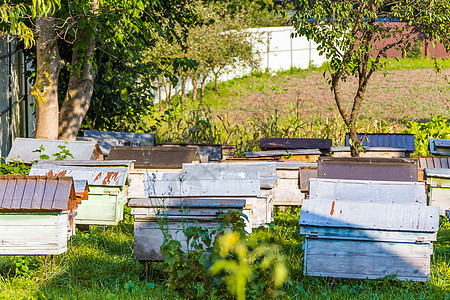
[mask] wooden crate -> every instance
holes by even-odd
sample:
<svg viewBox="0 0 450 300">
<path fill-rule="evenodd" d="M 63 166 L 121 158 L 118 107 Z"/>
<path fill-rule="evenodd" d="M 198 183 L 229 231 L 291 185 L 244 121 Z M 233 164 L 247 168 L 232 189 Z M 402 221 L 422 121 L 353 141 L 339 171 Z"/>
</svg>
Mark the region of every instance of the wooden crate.
<svg viewBox="0 0 450 300">
<path fill-rule="evenodd" d="M 440 215 L 445 215 L 445 211 L 450 209 L 450 169 L 444 169 L 430 168 L 426 168 L 424 171 L 428 186 L 429 192 L 429 205 L 440 206 Z"/>
<path fill-rule="evenodd" d="M 183 251 L 187 251 L 186 241 L 183 229 L 193 226 L 200 226 L 208 228 L 206 229 L 218 228 L 221 220 L 219 216 L 231 209 L 243 209 L 245 205 L 245 199 L 216 199 L 200 198 L 190 199 L 168 198 L 152 199 L 130 199 L 129 204 L 132 208 L 131 212 L 134 216 L 135 220 L 134 225 L 134 249 L 135 259 L 141 261 L 161 261 L 165 259 L 161 253 L 160 248 L 164 240 L 164 233 L 181 242 Z"/>
<path fill-rule="evenodd" d="M 30 171 L 30 175 L 45 175 L 70 176 L 78 180 L 87 180 L 89 185 L 88 201 L 83 201 L 78 207 L 75 223 L 83 225 L 117 225 L 119 221 L 123 219 L 123 209 L 127 193 L 128 168 L 91 167 L 85 166 L 73 166 L 53 164 L 40 164 L 33 165 Z"/>
<path fill-rule="evenodd" d="M 386 276 L 392 275 L 401 280 L 428 281 L 430 273 L 430 259 L 432 252 L 432 241 L 435 241 L 439 225 L 439 208 L 416 204 L 401 204 L 358 202 L 350 202 L 334 200 L 324 200 L 310 199 L 303 202 L 300 220 L 300 233 L 306 235 L 305 243 L 304 274 L 312 276 L 320 276 L 363 279 L 374 279 Z"/>
</svg>

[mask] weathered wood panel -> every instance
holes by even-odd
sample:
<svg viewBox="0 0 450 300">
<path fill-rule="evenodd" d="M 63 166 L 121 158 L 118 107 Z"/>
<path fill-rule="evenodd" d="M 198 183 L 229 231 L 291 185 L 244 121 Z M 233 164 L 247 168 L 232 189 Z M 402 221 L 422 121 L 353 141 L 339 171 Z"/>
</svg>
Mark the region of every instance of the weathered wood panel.
<svg viewBox="0 0 450 300">
<path fill-rule="evenodd" d="M 348 158 L 326 157 L 320 157 L 318 164 L 318 178 L 341 179 L 370 180 L 393 181 L 401 181 L 418 182 L 418 164 L 416 160 L 403 158 L 401 159 L 377 158 Z"/>
<path fill-rule="evenodd" d="M 260 148 L 264 150 L 275 149 L 279 150 L 280 149 L 329 149 L 332 145 L 332 139 L 300 138 L 260 138 Z"/>
<path fill-rule="evenodd" d="M 299 187 L 302 192 L 306 192 L 309 193 L 309 192 L 310 184 L 309 186 L 310 179 L 319 177 L 317 172 L 318 172 L 317 168 L 300 168 L 299 171 Z"/>
<path fill-rule="evenodd" d="M 193 163 L 183 164 L 182 169 L 183 172 L 201 172 L 207 174 L 217 173 L 224 172 L 235 173 L 258 172 L 260 177 L 260 184 L 261 188 L 273 188 L 277 179 L 276 170 L 276 166 L 274 162 L 250 162 L 246 163 L 242 162 L 243 163 L 213 163 L 203 164 Z"/>
<path fill-rule="evenodd" d="M 425 187 L 425 183 L 413 182 L 379 181 L 353 180 L 332 179 L 316 178 L 310 178 L 310 191 L 309 198 L 316 200 L 340 200 L 354 202 L 394 203 L 401 204 L 419 204 L 426 205 L 427 201 Z"/>
<path fill-rule="evenodd" d="M 365 241 L 393 242 L 416 243 L 429 243 L 437 240 L 437 232 L 409 232 L 399 231 L 377 230 L 364 229 L 346 228 L 322 227 L 309 226 L 300 226 L 300 234 L 306 235 L 306 238 L 321 239 L 346 240 Z"/>
<path fill-rule="evenodd" d="M 404 158 L 409 156 L 409 152 L 407 152 L 405 148 L 377 147 L 365 147 L 365 151 L 360 153 L 360 157 L 369 158 Z M 350 146 L 339 146 L 335 147 L 331 147 L 332 157 L 351 157 Z"/>
<path fill-rule="evenodd" d="M 78 206 L 77 211 L 77 215 L 75 219 L 75 224 L 103 225 L 116 225 L 120 220 L 120 211 L 123 210 L 123 197 L 120 197 L 112 195 L 89 195 L 89 201 L 84 201 Z"/>
<path fill-rule="evenodd" d="M 160 248 L 164 240 L 164 235 L 160 226 L 156 220 L 136 218 L 134 224 L 134 251 L 135 259 L 141 261 L 163 261 L 164 257 L 161 253 Z M 187 252 L 186 239 L 182 229 L 191 226 L 203 226 L 210 230 L 215 227 L 219 227 L 221 223 L 217 222 L 204 221 L 199 220 L 195 221 L 185 221 L 184 223 L 173 221 L 166 222 L 163 229 L 174 239 L 180 241 L 183 251 Z"/>
<path fill-rule="evenodd" d="M 99 145 L 104 155 L 109 155 L 110 150 L 114 146 L 153 146 L 155 142 L 155 134 L 147 133 L 116 132 L 100 131 L 86 130 L 84 133 L 84 137 L 93 139 L 98 140 Z"/>
<path fill-rule="evenodd" d="M 193 144 L 183 143 L 166 143 L 164 144 L 156 144 L 156 146 L 165 147 L 188 147 L 197 149 L 197 151 L 200 157 L 204 156 L 207 158 L 206 161 L 217 161 L 222 160 L 222 145 L 218 144 L 199 144 L 191 143 Z"/>
<path fill-rule="evenodd" d="M 245 196 L 255 197 L 260 195 L 260 189 L 259 174 L 255 172 L 227 173 L 216 173 L 210 174 L 186 172 L 180 173 L 162 173 L 144 174 L 144 184 L 149 197 L 158 196 L 171 197 L 169 196 L 178 197 L 225 196 L 236 196 L 247 197 Z"/>
<path fill-rule="evenodd" d="M 107 160 L 121 160 L 125 159 L 130 160 L 135 160 L 134 164 L 135 168 L 147 169 L 151 168 L 153 169 L 158 168 L 162 169 L 167 168 L 172 169 L 177 168 L 181 168 L 183 163 L 199 162 L 200 159 L 196 148 L 168 147 L 124 147 L 113 147 L 110 152 Z"/>
<path fill-rule="evenodd" d="M 302 205 L 302 201 L 305 199 L 305 194 L 301 192 L 298 188 L 284 188 L 280 187 L 280 188 L 276 187 L 270 191 L 270 193 L 273 197 L 274 205 L 277 206 L 298 206 Z"/>
<path fill-rule="evenodd" d="M 296 149 L 292 150 L 288 149 L 290 150 L 270 150 L 266 151 L 250 152 L 246 152 L 244 153 L 247 158 L 255 158 L 260 157 L 258 158 L 271 157 L 284 157 L 282 158 L 298 155 L 310 155 L 314 156 L 316 155 L 320 155 L 321 153 L 319 149 Z"/>
<path fill-rule="evenodd" d="M 257 228 L 261 226 L 269 223 L 274 220 L 274 211 L 273 196 L 265 197 L 250 198 L 246 199 L 246 205 L 251 205 L 251 209 L 252 213 L 251 220 L 250 224 L 251 228 Z"/>
<path fill-rule="evenodd" d="M 365 148 L 368 147 L 383 147 L 398 148 L 402 148 L 408 152 L 411 153 L 415 151 L 415 143 L 413 134 L 381 133 L 383 134 L 359 133 L 358 132 L 357 136 L 359 140 L 361 140 L 362 144 Z M 349 147 L 349 136 L 350 135 L 346 134 L 346 138 L 345 145 Z"/>
<path fill-rule="evenodd" d="M 0 255 L 55 255 L 63 253 L 67 250 L 68 224 L 68 212 L 63 212 L 59 213 L 55 212 L 43 213 L 8 212 L 6 213 L 0 213 Z"/>
<path fill-rule="evenodd" d="M 430 255 L 432 248 L 432 244 L 420 244 L 377 242 L 372 242 L 318 239 L 307 239 L 305 243 L 305 263 L 304 274 L 311 276 L 320 276 L 361 279 L 374 279 L 391 275 L 395 275 L 397 279 L 401 280 L 428 281 L 430 273 Z"/>
<path fill-rule="evenodd" d="M 445 211 L 450 209 L 450 188 L 444 188 L 430 187 L 430 205 L 436 206 L 440 208 L 440 215 L 445 215 Z"/>
<path fill-rule="evenodd" d="M 300 225 L 316 226 L 321 227 L 336 227 L 366 229 L 391 230 L 425 232 L 433 232 L 438 230 L 439 226 L 439 207 L 418 205 L 408 205 L 377 203 L 358 203 L 350 202 L 325 200 L 319 201 L 307 199 L 303 201 L 302 210 L 300 217 Z"/>
</svg>

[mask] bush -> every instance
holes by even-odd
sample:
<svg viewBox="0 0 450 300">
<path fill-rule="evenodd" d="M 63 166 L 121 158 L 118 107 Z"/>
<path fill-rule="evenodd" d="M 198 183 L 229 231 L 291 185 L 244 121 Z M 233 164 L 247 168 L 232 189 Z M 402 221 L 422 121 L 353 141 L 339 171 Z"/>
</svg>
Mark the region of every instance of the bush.
<svg viewBox="0 0 450 300">
<path fill-rule="evenodd" d="M 414 134 L 415 138 L 415 145 L 416 149 L 413 155 L 418 156 L 425 156 L 429 155 L 429 139 L 432 138 L 441 139 L 445 139 L 450 138 L 450 123 L 442 115 L 438 115 L 431 118 L 430 122 L 418 122 L 412 121 L 408 122 L 407 127 L 406 133 Z"/>
</svg>

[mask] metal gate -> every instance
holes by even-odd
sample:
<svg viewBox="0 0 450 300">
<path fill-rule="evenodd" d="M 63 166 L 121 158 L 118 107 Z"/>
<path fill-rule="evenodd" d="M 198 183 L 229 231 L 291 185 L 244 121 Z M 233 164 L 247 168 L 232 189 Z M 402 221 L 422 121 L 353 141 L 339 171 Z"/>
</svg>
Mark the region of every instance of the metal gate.
<svg viewBox="0 0 450 300">
<path fill-rule="evenodd" d="M 30 105 L 34 105 L 34 98 L 29 95 L 30 85 L 25 75 L 27 67 L 24 61 L 24 56 L 22 51 L 18 46 L 16 42 L 8 37 L 0 37 L 0 140 L 1 146 L 0 153 L 2 157 L 6 157 L 11 147 L 12 143 L 16 137 L 28 137 L 33 136 L 35 120 L 33 109 Z"/>
</svg>

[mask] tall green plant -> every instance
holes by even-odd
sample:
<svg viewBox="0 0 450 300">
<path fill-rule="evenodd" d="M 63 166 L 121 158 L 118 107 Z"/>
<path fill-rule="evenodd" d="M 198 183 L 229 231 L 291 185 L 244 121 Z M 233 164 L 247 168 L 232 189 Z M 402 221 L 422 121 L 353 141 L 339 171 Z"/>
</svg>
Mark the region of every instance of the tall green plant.
<svg viewBox="0 0 450 300">
<path fill-rule="evenodd" d="M 441 115 L 439 115 L 431 118 L 430 122 L 420 122 L 412 121 L 408 122 L 407 127 L 406 133 L 414 134 L 415 140 L 415 145 L 416 149 L 413 155 L 420 156 L 425 156 L 429 155 L 429 138 L 446 139 L 450 138 L 450 122 Z"/>
</svg>

